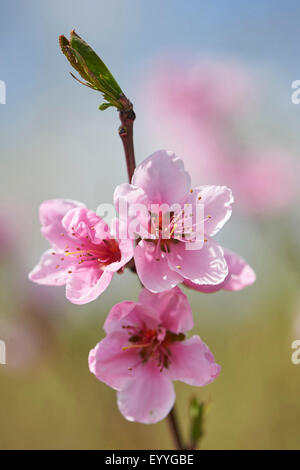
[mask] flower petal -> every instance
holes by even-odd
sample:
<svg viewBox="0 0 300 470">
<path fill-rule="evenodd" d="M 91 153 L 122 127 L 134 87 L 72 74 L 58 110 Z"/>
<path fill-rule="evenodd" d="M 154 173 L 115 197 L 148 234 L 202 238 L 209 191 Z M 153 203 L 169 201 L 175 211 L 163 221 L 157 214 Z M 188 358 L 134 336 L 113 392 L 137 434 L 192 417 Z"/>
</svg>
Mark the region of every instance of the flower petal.
<svg viewBox="0 0 300 470">
<path fill-rule="evenodd" d="M 199 292 L 206 293 L 214 293 L 219 291 L 223 289 L 227 283 L 230 277 L 230 276 L 229 272 L 228 274 L 224 280 L 224 281 L 218 284 L 212 285 L 200 285 L 193 282 L 188 279 L 184 279 L 183 283 L 186 287 L 190 288 Z"/>
<path fill-rule="evenodd" d="M 189 174 L 185 171 L 183 161 L 171 151 L 159 150 L 148 157 L 136 168 L 132 180 L 132 184 L 143 189 L 148 196 L 149 202 L 159 204 L 165 203 L 170 204 L 179 203 L 186 195 L 190 189 L 191 185 L 191 179 Z"/>
<path fill-rule="evenodd" d="M 121 258 L 120 261 L 113 262 L 106 266 L 105 270 L 113 272 L 117 271 L 130 261 L 133 256 L 134 250 L 133 241 L 131 240 L 120 240 L 118 243 L 119 249 L 121 254 Z"/>
<path fill-rule="evenodd" d="M 60 222 L 66 213 L 70 210 L 77 207 L 86 207 L 83 203 L 73 200 L 69 199 L 54 199 L 48 200 L 43 202 L 40 206 L 39 212 L 41 225 L 46 226 L 55 223 Z"/>
<path fill-rule="evenodd" d="M 99 244 L 105 239 L 110 236 L 109 228 L 107 224 L 94 212 L 85 208 L 75 208 L 67 212 L 67 213 L 62 220 L 62 225 L 68 235 L 74 242 L 83 241 L 86 243 Z"/>
<path fill-rule="evenodd" d="M 201 249 L 186 249 L 186 243 L 180 242 L 172 245 L 169 253 L 168 254 L 168 262 L 171 269 L 179 273 L 184 277 L 198 284 L 218 284 L 224 280 L 229 272 L 222 248 L 213 239 L 208 239 L 203 245 Z M 195 247 L 197 246 L 197 242 L 195 242 Z M 192 242 L 188 245 L 192 246 Z"/>
<path fill-rule="evenodd" d="M 53 247 L 64 249 L 67 244 L 72 243 L 72 239 L 68 237 L 61 223 L 63 218 L 68 211 L 74 208 L 79 207 L 85 207 L 84 204 L 77 201 L 66 199 L 55 199 L 51 200 L 45 201 L 41 204 L 39 211 L 41 226 L 42 224 L 41 230 L 43 235 L 50 243 Z"/>
<path fill-rule="evenodd" d="M 134 204 L 147 204 L 147 197 L 144 191 L 141 187 L 138 187 L 128 183 L 124 183 L 117 186 L 114 192 L 114 202 L 117 212 L 122 216 L 122 204 L 121 206 L 122 201 L 126 202 L 127 206 Z"/>
<path fill-rule="evenodd" d="M 156 294 L 152 293 L 145 288 L 141 290 L 139 297 L 139 302 L 143 304 L 150 305 L 155 311 L 159 312 L 160 320 L 161 324 L 168 330 L 177 334 L 183 332 L 185 332 L 193 328 L 193 320 L 191 308 L 185 294 L 181 291 L 179 287 L 174 287 L 173 289 Z"/>
<path fill-rule="evenodd" d="M 179 380 L 190 385 L 199 386 L 205 386 L 214 380 L 219 375 L 221 367 L 215 363 L 213 355 L 205 343 L 201 341 L 200 337 L 195 335 L 189 339 L 182 342 L 177 342 L 173 343 L 171 352 L 172 356 L 171 364 L 169 368 L 169 375 L 172 380 Z"/>
<path fill-rule="evenodd" d="M 145 326 L 150 329 L 156 328 L 157 324 L 159 321 L 159 312 L 151 307 L 152 306 L 138 304 L 134 302 L 124 301 L 113 306 L 109 313 L 104 325 L 104 329 L 107 334 L 116 331 L 122 331 L 123 328 L 127 326 L 135 326 L 141 329 L 145 329 Z"/>
<path fill-rule="evenodd" d="M 126 230 L 127 237 L 133 240 L 135 239 L 137 234 L 142 237 L 147 237 L 148 233 L 149 214 L 148 209 L 148 199 L 143 189 L 134 186 L 127 183 L 117 186 L 114 193 L 114 203 L 120 219 L 123 223 L 122 230 L 124 234 L 124 226 Z"/>
<path fill-rule="evenodd" d="M 142 240 L 135 248 L 134 255 L 135 262 L 137 273 L 143 285 L 149 290 L 153 292 L 161 292 L 171 288 L 182 282 L 183 278 L 179 273 L 177 273 L 169 267 L 166 253 L 162 252 L 160 248 L 154 243 Z"/>
<path fill-rule="evenodd" d="M 240 290 L 249 285 L 255 282 L 256 278 L 255 272 L 247 263 L 243 258 L 236 254 L 225 249 L 225 258 L 227 262 L 229 270 L 230 276 L 228 280 L 225 284 L 224 289 L 230 291 L 236 291 Z"/>
<path fill-rule="evenodd" d="M 138 355 L 136 349 L 123 350 L 122 348 L 128 344 L 128 336 L 127 332 L 123 330 L 124 331 L 116 331 L 111 333 L 98 343 L 95 348 L 90 351 L 88 360 L 90 371 L 100 380 L 116 390 L 121 390 L 128 379 L 132 377 L 132 368 L 138 361 Z"/>
<path fill-rule="evenodd" d="M 29 274 L 29 279 L 39 284 L 43 285 L 58 286 L 65 285 L 67 280 L 69 276 L 68 272 L 72 267 L 72 261 L 64 257 L 64 252 L 55 253 L 52 248 L 43 253 L 38 263 L 35 267 Z"/>
<path fill-rule="evenodd" d="M 158 367 L 150 363 L 136 367 L 134 378 L 128 381 L 126 385 L 118 394 L 118 407 L 125 418 L 130 421 L 135 421 L 147 424 L 153 424 L 165 418 L 173 407 L 175 399 L 175 394 L 173 384 L 166 374 L 160 373 Z"/>
<path fill-rule="evenodd" d="M 227 263 L 229 272 L 224 281 L 219 284 L 215 285 L 198 285 L 187 279 L 185 279 L 183 283 L 186 287 L 191 288 L 200 292 L 205 293 L 213 293 L 223 289 L 225 290 L 234 291 L 240 290 L 249 285 L 255 282 L 256 278 L 255 272 L 253 270 L 246 262 L 245 260 L 238 255 L 226 249 L 224 251 L 224 256 Z"/>
<path fill-rule="evenodd" d="M 75 304 L 84 304 L 92 301 L 96 299 L 99 295 L 103 293 L 110 283 L 113 277 L 113 273 L 96 268 L 91 267 L 84 269 L 77 269 L 68 279 L 66 286 L 66 296 L 68 300 Z"/>
<path fill-rule="evenodd" d="M 220 230 L 230 217 L 232 212 L 231 204 L 235 201 L 234 200 L 231 190 L 225 186 L 202 186 L 194 189 L 191 198 L 201 198 L 200 202 L 204 205 L 204 231 L 206 235 L 211 236 L 215 235 Z"/>
</svg>

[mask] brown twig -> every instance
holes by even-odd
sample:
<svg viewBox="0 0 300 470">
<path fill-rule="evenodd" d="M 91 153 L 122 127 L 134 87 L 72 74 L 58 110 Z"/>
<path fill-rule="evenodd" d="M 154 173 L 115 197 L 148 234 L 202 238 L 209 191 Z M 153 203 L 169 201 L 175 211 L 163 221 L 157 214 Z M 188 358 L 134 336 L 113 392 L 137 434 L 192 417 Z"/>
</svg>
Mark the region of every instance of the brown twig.
<svg viewBox="0 0 300 470">
<path fill-rule="evenodd" d="M 175 407 L 176 406 L 174 406 L 167 417 L 172 435 L 175 447 L 178 450 L 182 450 L 185 448 L 183 442 L 176 414 Z"/>
<path fill-rule="evenodd" d="M 119 114 L 121 125 L 119 129 L 119 134 L 121 138 L 123 144 L 125 155 L 128 175 L 129 183 L 131 183 L 132 176 L 136 165 L 135 160 L 134 148 L 133 139 L 133 125 L 136 116 L 132 108 L 128 110 L 120 110 Z"/>
</svg>

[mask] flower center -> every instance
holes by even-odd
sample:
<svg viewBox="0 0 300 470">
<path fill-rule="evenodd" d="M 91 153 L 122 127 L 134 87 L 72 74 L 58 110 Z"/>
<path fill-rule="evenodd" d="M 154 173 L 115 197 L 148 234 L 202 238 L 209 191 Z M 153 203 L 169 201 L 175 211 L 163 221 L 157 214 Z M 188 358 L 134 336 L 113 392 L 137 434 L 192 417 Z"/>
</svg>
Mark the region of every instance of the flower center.
<svg viewBox="0 0 300 470">
<path fill-rule="evenodd" d="M 176 235 L 176 230 L 178 226 L 178 220 L 182 215 L 181 211 L 178 217 L 173 211 L 162 213 L 161 211 L 158 213 L 151 212 L 150 214 L 149 229 L 149 233 L 156 239 L 168 240 L 172 238 Z"/>
<path fill-rule="evenodd" d="M 133 326 L 122 326 L 128 330 L 129 337 L 128 339 L 129 345 L 122 348 L 123 351 L 137 349 L 143 365 L 151 359 L 154 360 L 161 371 L 165 368 L 168 368 L 171 363 L 171 345 L 176 341 L 183 341 L 186 336 L 182 333 L 177 334 L 165 329 L 166 328 L 160 326 L 156 329 L 147 329 L 143 330 Z"/>
<path fill-rule="evenodd" d="M 89 262 L 98 262 L 99 268 L 103 268 L 108 265 L 121 259 L 121 256 L 118 244 L 115 239 L 104 239 L 99 245 L 88 243 L 80 243 L 80 247 L 78 246 L 75 251 L 69 251 L 69 249 L 64 250 L 65 256 L 70 256 L 75 257 L 78 261 L 78 265 Z"/>
</svg>

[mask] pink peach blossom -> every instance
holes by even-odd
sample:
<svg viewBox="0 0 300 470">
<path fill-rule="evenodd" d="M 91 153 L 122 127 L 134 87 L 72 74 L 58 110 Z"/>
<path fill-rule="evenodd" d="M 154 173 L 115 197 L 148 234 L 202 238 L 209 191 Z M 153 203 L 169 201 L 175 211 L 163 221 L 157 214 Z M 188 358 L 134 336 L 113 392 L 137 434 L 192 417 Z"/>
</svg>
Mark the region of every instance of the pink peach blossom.
<svg viewBox="0 0 300 470">
<path fill-rule="evenodd" d="M 227 63 L 211 60 L 197 60 L 188 64 L 165 60 L 152 65 L 141 95 L 148 97 L 147 115 L 147 128 L 153 130 L 158 139 L 175 148 L 184 159 L 187 167 L 191 173 L 193 184 L 199 176 L 214 184 L 222 183 L 233 190 L 237 203 L 237 210 L 256 216 L 257 215 L 265 217 L 276 215 L 290 205 L 299 195 L 296 176 L 299 172 L 299 166 L 288 153 L 276 147 L 273 136 L 269 147 L 266 143 L 265 148 L 244 149 L 244 143 L 235 131 L 237 122 L 243 120 L 243 113 L 257 92 L 257 86 L 253 85 L 254 81 L 239 64 Z"/>
<path fill-rule="evenodd" d="M 238 255 L 224 248 L 224 256 L 228 266 L 228 274 L 224 280 L 224 281 L 219 284 L 215 285 L 198 285 L 188 280 L 184 280 L 183 284 L 188 287 L 203 293 L 211 293 L 216 292 L 220 290 L 235 291 L 241 290 L 241 289 L 254 283 L 256 279 L 256 275 L 252 268 L 248 265 L 246 261 Z"/>
<path fill-rule="evenodd" d="M 191 63 L 184 63 L 166 59 L 153 63 L 143 86 L 143 98 L 149 97 L 149 105 L 155 113 L 159 108 L 161 111 L 176 115 L 178 111 L 188 117 L 192 115 L 198 121 L 221 122 L 227 118 L 231 118 L 234 113 L 241 113 L 241 105 L 248 106 L 252 95 L 251 82 L 244 69 L 236 63 L 230 62 L 224 62 L 208 59 L 195 61 Z"/>
<path fill-rule="evenodd" d="M 147 99 L 146 114 L 146 122 L 147 128 L 153 130 L 158 142 L 163 142 L 167 146 L 172 146 L 183 158 L 192 175 L 204 177 L 211 183 L 215 183 L 214 177 L 219 161 L 223 160 L 228 138 L 228 132 L 235 117 L 241 118 L 241 114 L 253 101 L 253 80 L 249 79 L 247 72 L 238 64 L 230 61 L 226 62 L 210 59 L 194 60 L 186 63 L 164 58 L 151 64 L 151 68 L 148 72 L 141 91 L 143 102 Z"/>
<path fill-rule="evenodd" d="M 175 395 L 172 380 L 179 380 L 194 386 L 205 386 L 214 380 L 220 372 L 220 366 L 215 363 L 213 355 L 197 335 L 186 340 L 185 333 L 193 327 L 193 320 L 191 310 L 187 298 L 177 286 L 173 289 L 159 294 L 154 294 L 145 289 L 140 290 L 139 303 L 131 302 L 122 302 L 114 306 L 107 317 L 104 327 L 107 336 L 91 350 L 89 356 L 89 369 L 97 378 L 118 391 L 118 405 L 121 412 L 127 420 L 145 423 L 155 423 L 163 419 L 169 412 L 174 405 Z"/>
<path fill-rule="evenodd" d="M 112 237 L 106 223 L 92 211 L 88 210 L 83 204 L 72 200 L 55 199 L 41 203 L 40 210 L 41 231 L 52 247 L 43 254 L 38 264 L 29 275 L 30 279 L 39 284 L 57 286 L 66 285 L 66 298 L 76 304 L 85 304 L 97 298 L 109 285 L 115 272 L 122 268 L 132 257 L 133 253 L 132 240 L 119 240 Z"/>
<path fill-rule="evenodd" d="M 220 167 L 220 175 L 227 184 L 231 183 L 237 197 L 238 205 L 249 213 L 256 215 L 277 213 L 293 202 L 296 196 L 299 191 L 297 187 L 297 180 L 296 176 L 299 170 L 288 153 L 278 148 L 259 149 L 249 152 L 241 158 L 226 159 Z"/>
<path fill-rule="evenodd" d="M 132 184 L 120 184 L 115 191 L 114 198 L 117 211 L 126 201 L 128 208 L 129 218 L 132 206 L 140 204 L 147 209 L 141 214 L 136 215 L 140 221 L 140 229 L 136 226 L 136 232 L 140 238 L 134 252 L 135 265 L 141 281 L 146 288 L 153 292 L 161 292 L 173 287 L 187 279 L 200 285 L 207 284 L 216 285 L 223 281 L 229 272 L 222 248 L 212 238 L 222 227 L 230 217 L 233 198 L 231 190 L 224 186 L 201 186 L 191 189 L 191 179 L 189 174 L 185 171 L 183 162 L 173 153 L 164 150 L 160 150 L 151 155 L 136 168 L 132 180 Z M 159 218 L 169 214 L 169 239 L 164 238 L 160 225 L 150 240 L 141 229 L 151 222 L 150 212 L 154 203 L 162 208 L 164 204 L 170 208 L 173 204 L 178 204 L 183 214 L 185 205 L 191 206 L 193 215 L 200 200 L 203 208 L 204 243 L 200 245 L 197 240 L 190 239 L 185 232 L 179 240 L 176 225 L 176 217 L 169 208 L 163 215 L 160 211 Z"/>
</svg>

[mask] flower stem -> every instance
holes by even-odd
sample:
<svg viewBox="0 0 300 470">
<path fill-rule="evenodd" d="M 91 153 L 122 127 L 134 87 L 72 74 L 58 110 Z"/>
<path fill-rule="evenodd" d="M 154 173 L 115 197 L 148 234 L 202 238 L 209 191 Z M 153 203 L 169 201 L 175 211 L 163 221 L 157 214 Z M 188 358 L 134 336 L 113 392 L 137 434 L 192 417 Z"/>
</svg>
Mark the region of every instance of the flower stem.
<svg viewBox="0 0 300 470">
<path fill-rule="evenodd" d="M 169 422 L 169 424 L 173 439 L 175 448 L 178 450 L 182 450 L 185 448 L 183 442 L 176 414 L 175 407 L 176 406 L 174 406 L 167 417 Z"/>
<path fill-rule="evenodd" d="M 134 150 L 133 137 L 133 125 L 136 116 L 132 108 L 128 110 L 120 110 L 119 114 L 121 125 L 119 129 L 119 134 L 121 138 L 123 145 L 124 149 L 127 168 L 129 183 L 131 183 L 132 176 L 135 168 L 136 167 Z"/>
</svg>

